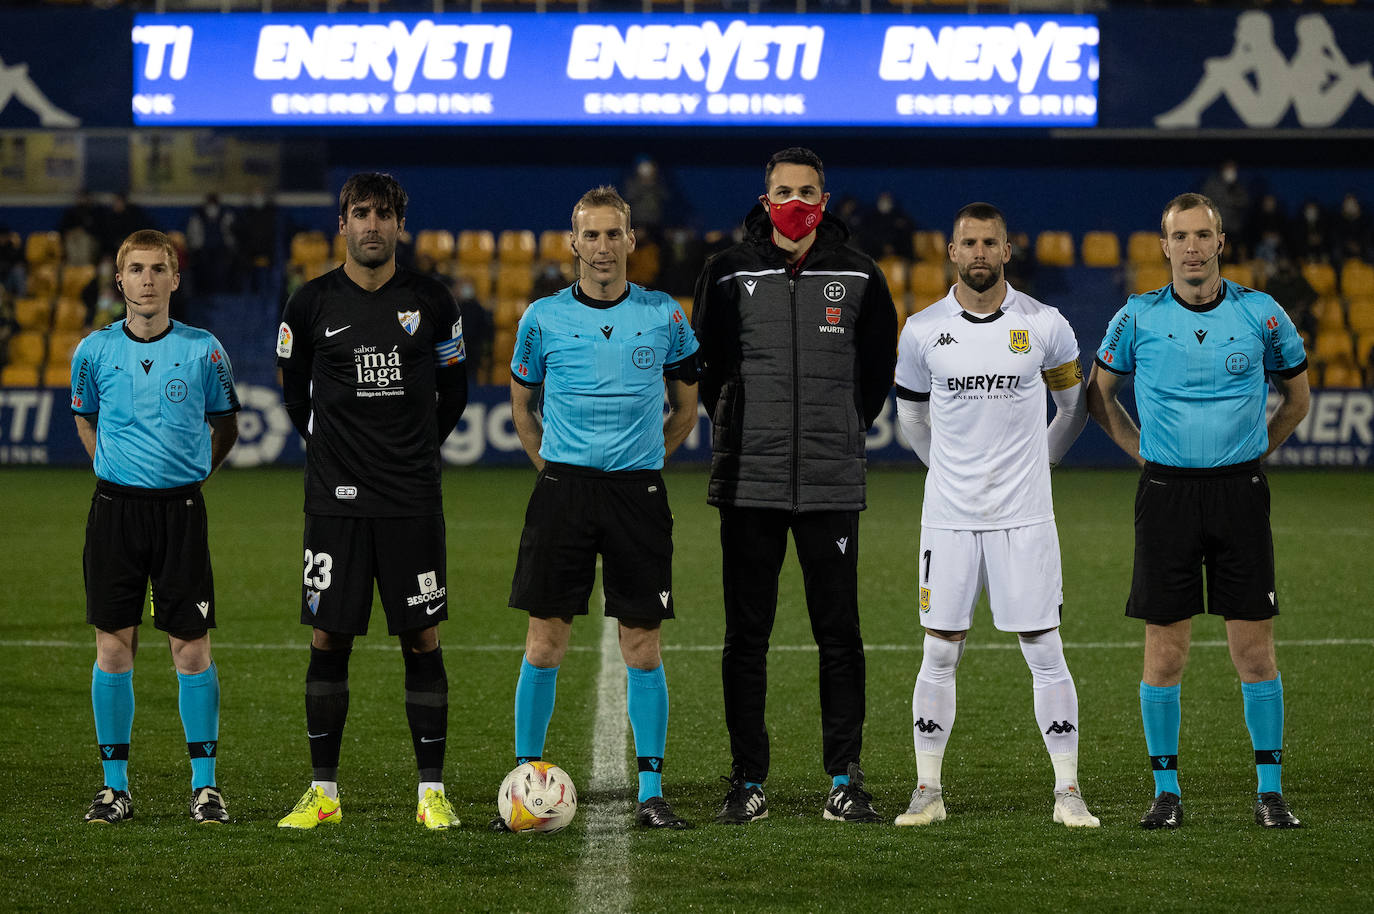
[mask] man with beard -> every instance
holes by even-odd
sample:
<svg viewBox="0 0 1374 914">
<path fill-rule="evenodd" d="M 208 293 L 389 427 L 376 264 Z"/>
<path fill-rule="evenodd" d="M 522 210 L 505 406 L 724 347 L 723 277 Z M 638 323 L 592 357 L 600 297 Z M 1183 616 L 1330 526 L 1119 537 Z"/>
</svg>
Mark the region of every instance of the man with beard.
<svg viewBox="0 0 1374 914">
<path fill-rule="evenodd" d="M 1058 311 L 1010 287 L 1002 274 L 1010 254 L 1005 216 L 989 203 L 971 203 L 957 212 L 948 251 L 959 278 L 946 297 L 908 319 L 899 340 L 896 382 L 899 421 L 907 441 L 930 470 L 925 484 L 918 569 L 918 616 L 927 633 L 912 702 L 918 783 L 906 812 L 895 819 L 898 826 L 928 825 L 946 819 L 941 780 L 942 759 L 955 718 L 955 677 L 979 595 L 987 587 L 995 628 L 1016 633 L 1033 678 L 1034 712 L 1055 772 L 1053 820 L 1070 827 L 1097 827 L 1100 821 L 1088 811 L 1078 786 L 1078 700 L 1059 634 L 1063 600 L 1060 556 L 1049 474 L 1085 426 L 1087 415 L 1078 345 L 1069 323 Z M 1047 387 L 1056 403 L 1056 417 L 1045 427 Z"/>
<path fill-rule="evenodd" d="M 337 824 L 342 818 L 336 774 L 349 702 L 348 661 L 355 635 L 367 634 L 375 578 L 391 634 L 399 637 L 405 668 L 405 708 L 419 771 L 417 822 L 432 830 L 460 824 L 442 784 L 449 690 L 436 626 L 447 617 L 445 531 L 438 450 L 459 420 L 468 399 L 462 321 L 458 307 L 444 284 L 396 265 L 395 252 L 408 197 L 391 175 L 366 173 L 350 177 L 340 192 L 339 231 L 347 241 L 344 265 L 304 285 L 287 303 L 276 344 L 286 409 L 307 444 L 303 581 L 300 620 L 314 629 L 304 692 L 313 774 L 311 785 L 279 827 L 304 829 Z"/>
<path fill-rule="evenodd" d="M 794 147 L 777 152 L 765 166 L 765 193 L 746 218 L 746 239 L 709 259 L 697 283 L 693 320 L 703 356 L 701 399 L 713 421 L 713 452 L 708 501 L 719 508 L 726 632 L 722 654 L 723 692 L 732 759 L 730 787 L 716 822 L 742 825 L 768 816 L 763 787 L 770 763 L 765 713 L 767 652 L 777 608 L 778 581 L 791 531 L 802 572 L 812 632 L 818 645 L 823 761 L 831 781 L 822 817 L 843 822 L 879 822 L 859 764 L 865 708 L 865 664 L 857 595 L 858 518 L 865 505 L 865 431 L 885 406 L 895 359 L 896 315 L 886 280 L 872 259 L 848 245 L 849 228 L 823 209 L 828 201 L 821 158 L 808 149 Z"/>
</svg>

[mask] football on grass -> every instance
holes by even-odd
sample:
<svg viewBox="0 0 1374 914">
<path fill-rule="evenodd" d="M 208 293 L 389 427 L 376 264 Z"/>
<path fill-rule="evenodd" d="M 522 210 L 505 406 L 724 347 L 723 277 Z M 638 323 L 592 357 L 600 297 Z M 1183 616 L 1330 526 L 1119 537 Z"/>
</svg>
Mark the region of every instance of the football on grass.
<svg viewBox="0 0 1374 914">
<path fill-rule="evenodd" d="M 559 831 L 571 822 L 577 809 L 577 794 L 573 782 L 564 770 L 546 760 L 523 763 L 511 771 L 502 782 L 498 795 L 498 807 L 501 818 L 512 831 L 551 833 Z"/>
</svg>

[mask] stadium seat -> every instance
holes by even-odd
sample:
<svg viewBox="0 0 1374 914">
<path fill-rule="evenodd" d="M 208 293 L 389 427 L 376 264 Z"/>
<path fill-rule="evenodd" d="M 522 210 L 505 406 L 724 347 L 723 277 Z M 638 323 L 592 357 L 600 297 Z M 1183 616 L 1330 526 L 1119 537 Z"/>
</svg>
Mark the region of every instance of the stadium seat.
<svg viewBox="0 0 1374 914">
<path fill-rule="evenodd" d="M 903 258 L 896 256 L 888 256 L 878 260 L 877 263 L 885 278 L 890 291 L 894 300 L 904 296 L 908 289 L 910 268 L 908 262 Z"/>
<path fill-rule="evenodd" d="M 330 259 L 336 264 L 342 264 L 346 261 L 347 247 L 347 242 L 344 236 L 336 233 L 332 238 L 330 250 Z"/>
<path fill-rule="evenodd" d="M 1223 277 L 1247 288 L 1254 289 L 1260 288 L 1255 284 L 1256 272 L 1250 263 L 1246 262 L 1223 265 L 1220 272 Z"/>
<path fill-rule="evenodd" d="M 1363 386 L 1363 375 L 1360 369 L 1355 365 L 1342 362 L 1325 365 L 1322 376 L 1322 386 L 1328 388 L 1358 388 Z"/>
<path fill-rule="evenodd" d="M 488 264 L 492 261 L 495 251 L 495 240 L 492 232 L 485 230 L 464 230 L 459 233 L 457 240 L 457 254 L 459 262 L 465 264 Z"/>
<path fill-rule="evenodd" d="M 1085 266 L 1113 268 L 1120 265 L 1121 254 L 1119 240 L 1116 234 L 1110 231 L 1090 231 L 1084 234 L 1081 250 L 1082 261 Z"/>
<path fill-rule="evenodd" d="M 1041 266 L 1069 267 L 1074 265 L 1074 246 L 1071 234 L 1066 231 L 1049 230 L 1038 233 L 1035 244 L 1035 258 Z"/>
<path fill-rule="evenodd" d="M 1163 259 L 1163 253 L 1160 244 L 1160 237 L 1157 232 L 1141 230 L 1132 232 L 1128 239 L 1127 248 L 1127 258 L 1130 263 L 1136 265 L 1152 265 L 1159 264 Z"/>
<path fill-rule="evenodd" d="M 416 257 L 427 257 L 436 267 L 441 269 L 453 259 L 456 247 L 456 242 L 452 232 L 445 229 L 425 229 L 416 234 Z"/>
<path fill-rule="evenodd" d="M 573 256 L 568 241 L 568 231 L 551 229 L 540 232 L 538 246 L 538 256 L 540 260 L 563 264 L 572 264 Z"/>
<path fill-rule="evenodd" d="M 507 298 L 498 298 L 497 305 L 494 310 L 493 319 L 498 335 L 502 332 L 507 332 L 514 334 L 519 320 L 529 303 L 527 298 L 521 297 L 509 297 Z M 507 352 L 505 358 L 509 361 L 511 353 Z"/>
<path fill-rule="evenodd" d="M 497 243 L 497 260 L 504 265 L 530 265 L 534 261 L 537 247 L 534 232 L 527 230 L 505 230 L 500 233 Z"/>
<path fill-rule="evenodd" d="M 691 296 L 676 296 L 675 299 L 681 308 L 686 318 L 690 321 L 694 305 L 694 298 Z"/>
<path fill-rule="evenodd" d="M 71 364 L 69 360 L 60 360 L 50 360 L 43 370 L 41 382 L 43 387 L 58 388 L 66 388 L 71 386 Z"/>
<path fill-rule="evenodd" d="M 627 266 L 627 278 L 632 282 L 646 286 L 654 286 L 661 268 L 661 250 L 658 244 L 650 242 L 637 245 L 635 251 L 630 254 Z"/>
<path fill-rule="evenodd" d="M 1348 304 L 1348 321 L 1351 331 L 1357 334 L 1365 334 L 1374 333 L 1374 294 L 1350 297 Z"/>
<path fill-rule="evenodd" d="M 909 286 L 911 298 L 911 313 L 916 313 L 948 294 L 950 285 L 944 264 L 922 261 L 912 265 L 909 274 Z"/>
<path fill-rule="evenodd" d="M 15 365 L 38 367 L 43 362 L 46 351 L 46 337 L 44 333 L 32 330 L 25 330 L 14 334 L 9 341 L 8 352 L 8 364 Z"/>
<path fill-rule="evenodd" d="M 58 289 L 58 265 L 55 261 L 32 266 L 28 271 L 26 283 L 26 295 L 48 299 L 55 295 Z"/>
<path fill-rule="evenodd" d="M 48 336 L 48 364 L 65 362 L 69 363 L 84 335 L 79 329 L 75 331 L 54 331 Z"/>
<path fill-rule="evenodd" d="M 1138 263 L 1134 265 L 1131 287 L 1131 294 L 1139 294 L 1161 288 L 1168 284 L 1172 279 L 1172 274 L 1168 264 L 1162 263 L 1148 264 Z"/>
<path fill-rule="evenodd" d="M 516 334 L 514 327 L 510 329 L 501 329 L 501 316 L 498 308 L 497 323 L 498 328 L 494 334 L 492 356 L 492 371 L 491 382 L 498 384 L 507 384 L 510 380 L 510 363 L 513 356 Z"/>
<path fill-rule="evenodd" d="M 1349 333 L 1343 330 L 1322 330 L 1318 332 L 1312 355 L 1315 361 L 1324 365 L 1339 364 L 1354 364 L 1354 351 L 1353 342 Z"/>
<path fill-rule="evenodd" d="M 502 264 L 497 268 L 496 293 L 498 299 L 514 298 L 528 301 L 528 297 L 533 287 L 533 274 L 529 265 L 523 265 Z"/>
<path fill-rule="evenodd" d="M 454 267 L 454 276 L 461 281 L 468 281 L 473 286 L 473 295 L 479 300 L 484 302 L 491 296 L 492 288 L 492 277 L 490 264 L 487 260 L 479 263 L 464 262 L 459 260 Z"/>
<path fill-rule="evenodd" d="M 59 291 L 60 296 L 80 298 L 87 286 L 96 278 L 96 267 L 92 265 L 76 266 L 68 265 L 62 270 Z"/>
<path fill-rule="evenodd" d="M 913 233 L 912 239 L 913 255 L 917 260 L 932 263 L 943 264 L 948 256 L 946 239 L 942 230 L 918 230 Z"/>
<path fill-rule="evenodd" d="M 1347 298 L 1374 296 L 1374 266 L 1357 259 L 1346 260 L 1341 272 L 1340 285 L 1341 294 Z"/>
<path fill-rule="evenodd" d="M 34 231 L 27 237 L 25 248 L 25 258 L 30 267 L 48 263 L 59 263 L 62 257 L 61 235 L 55 231 Z"/>
<path fill-rule="evenodd" d="M 1317 262 L 1305 262 L 1301 268 L 1302 274 L 1320 297 L 1334 294 L 1337 290 L 1336 273 L 1330 264 Z"/>
<path fill-rule="evenodd" d="M 1359 334 L 1355 343 L 1355 352 L 1357 365 L 1367 374 L 1371 375 L 1371 380 L 1374 381 L 1374 331 Z"/>
<path fill-rule="evenodd" d="M 319 277 L 340 265 L 343 262 L 330 257 L 324 259 L 316 260 L 305 264 L 301 267 L 304 278 L 308 281 Z"/>
<path fill-rule="evenodd" d="M 310 265 L 329 260 L 331 253 L 330 242 L 321 231 L 312 230 L 297 233 L 291 237 L 289 259 L 290 265 L 303 269 Z"/>
<path fill-rule="evenodd" d="M 87 309 L 84 301 L 76 297 L 62 296 L 57 301 L 52 326 L 53 331 L 80 331 L 86 326 L 87 316 Z"/>
<path fill-rule="evenodd" d="M 14 306 L 16 321 L 21 329 L 30 330 L 46 331 L 51 321 L 52 313 L 52 303 L 48 297 L 34 297 L 30 296 L 17 299 Z"/>
<path fill-rule="evenodd" d="M 9 387 L 40 387 L 40 375 L 38 365 L 27 365 L 7 364 L 0 372 L 0 386 Z"/>
<path fill-rule="evenodd" d="M 1312 310 L 1317 322 L 1319 332 L 1332 331 L 1345 331 L 1345 316 L 1342 302 L 1338 296 L 1328 294 L 1321 297 L 1313 306 Z"/>
</svg>

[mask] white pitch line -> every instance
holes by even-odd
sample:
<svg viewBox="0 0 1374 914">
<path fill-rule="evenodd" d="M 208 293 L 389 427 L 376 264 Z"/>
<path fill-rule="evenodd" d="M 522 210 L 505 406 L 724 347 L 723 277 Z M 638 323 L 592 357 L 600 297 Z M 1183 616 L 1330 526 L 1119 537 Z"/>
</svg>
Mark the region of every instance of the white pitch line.
<svg viewBox="0 0 1374 914">
<path fill-rule="evenodd" d="M 604 797 L 608 794 L 619 794 L 627 783 L 628 771 L 625 748 L 627 736 L 626 671 L 620 655 L 617 620 L 604 616 L 604 594 L 602 590 L 599 601 L 603 614 L 599 649 L 600 665 L 597 682 L 597 699 L 593 737 L 593 762 L 585 796 L 599 798 L 584 805 L 587 822 L 583 861 L 578 873 L 573 910 L 591 912 L 622 912 L 630 910 L 631 894 L 628 861 L 628 836 L 623 805 Z"/>
</svg>

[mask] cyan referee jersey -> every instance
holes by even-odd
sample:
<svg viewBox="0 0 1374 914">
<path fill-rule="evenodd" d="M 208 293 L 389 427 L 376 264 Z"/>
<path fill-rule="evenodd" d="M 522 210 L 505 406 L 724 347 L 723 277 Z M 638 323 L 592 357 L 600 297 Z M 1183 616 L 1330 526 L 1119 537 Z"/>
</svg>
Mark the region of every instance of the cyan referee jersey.
<svg viewBox="0 0 1374 914">
<path fill-rule="evenodd" d="M 98 416 L 94 472 L 99 479 L 125 486 L 160 489 L 199 483 L 208 477 L 211 469 L 211 446 L 207 418 L 231 414 L 240 408 L 228 357 L 212 333 L 173 321 L 166 332 L 147 342 L 130 335 L 124 322 L 108 325 L 82 340 L 73 357 L 71 407 L 76 416 Z"/>
<path fill-rule="evenodd" d="M 520 320 L 511 371 L 514 380 L 527 386 L 543 385 L 543 436 L 539 455 L 546 460 L 608 471 L 662 468 L 665 456 L 663 425 L 664 372 L 693 355 L 699 345 L 679 304 L 669 295 L 629 283 L 625 296 L 615 302 L 597 302 L 576 293 L 576 285 L 532 303 Z"/>
<path fill-rule="evenodd" d="M 1286 379 L 1306 371 L 1307 361 L 1300 336 L 1284 310 L 1267 294 L 1225 280 L 1217 300 L 1202 306 L 1189 306 L 1175 295 L 1172 283 L 1159 290 L 1132 296 L 1112 320 L 1095 358 L 1099 367 L 1120 375 L 1135 374 L 1135 397 L 1141 426 L 1140 451 L 1145 460 L 1169 466 L 1197 468 L 1234 465 L 1259 458 L 1267 448 L 1266 410 L 1269 373 Z"/>
</svg>

